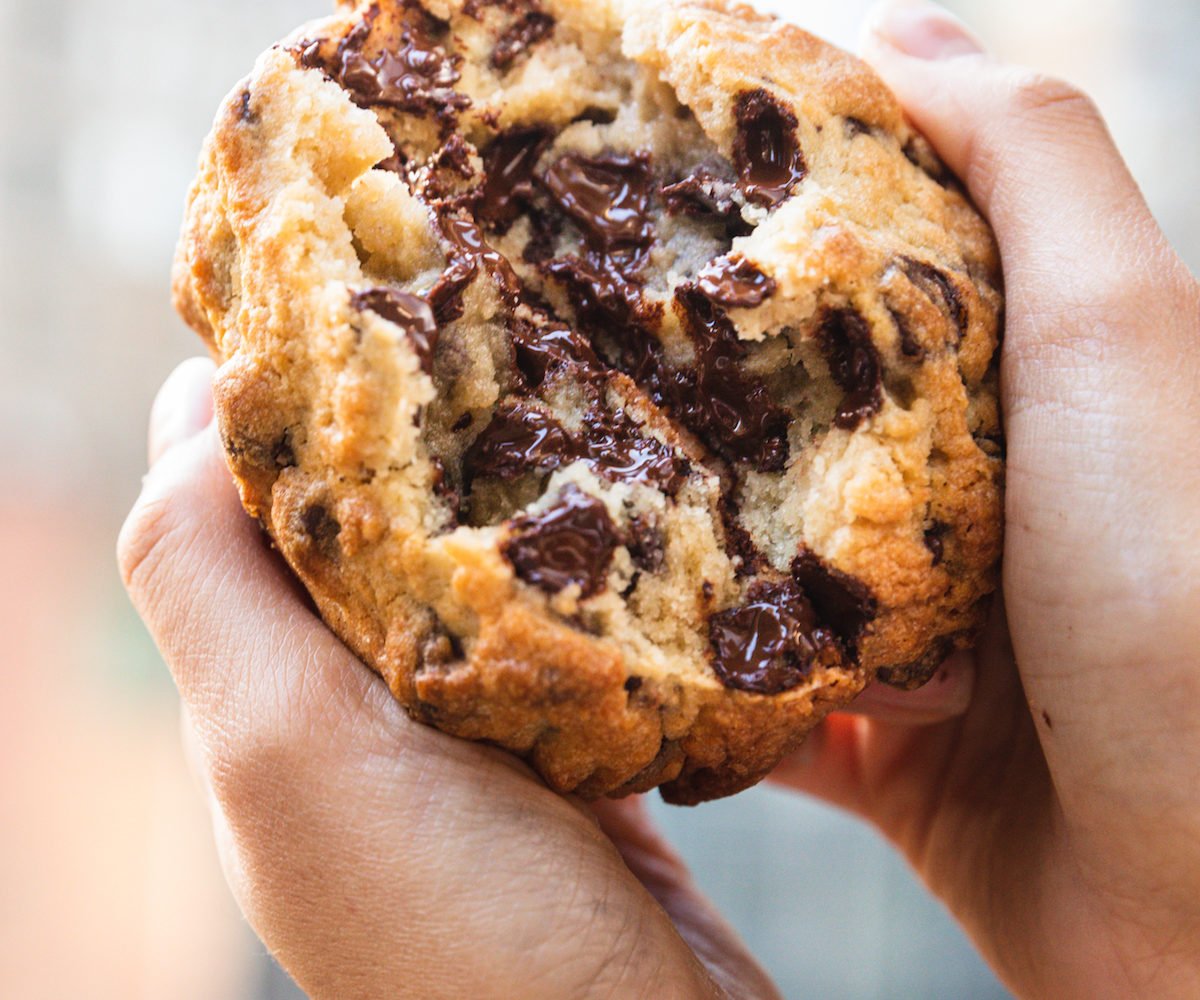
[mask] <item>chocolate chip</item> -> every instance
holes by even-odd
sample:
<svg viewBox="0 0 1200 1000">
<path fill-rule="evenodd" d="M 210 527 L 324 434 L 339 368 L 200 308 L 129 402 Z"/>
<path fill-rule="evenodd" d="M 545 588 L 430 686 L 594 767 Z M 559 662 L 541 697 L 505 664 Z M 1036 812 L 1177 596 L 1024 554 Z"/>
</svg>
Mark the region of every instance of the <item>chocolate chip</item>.
<svg viewBox="0 0 1200 1000">
<path fill-rule="evenodd" d="M 718 677 L 726 687 L 762 694 L 778 694 L 796 687 L 807 679 L 815 662 L 824 650 L 833 648 L 832 636 L 818 625 L 817 617 L 805 594 L 792 582 L 778 584 L 756 584 L 750 589 L 748 603 L 713 616 L 709 623 L 711 662 Z"/>
<path fill-rule="evenodd" d="M 924 533 L 923 540 L 926 547 L 932 555 L 932 566 L 938 566 L 944 561 L 944 539 L 949 530 L 949 526 L 941 522 L 935 521 L 929 529 Z"/>
<path fill-rule="evenodd" d="M 429 37 L 429 25 L 405 24 L 401 30 L 399 47 L 394 50 L 384 49 L 372 58 L 363 55 L 380 8 L 374 6 L 369 8 L 364 19 L 349 32 L 339 45 L 332 63 L 324 66 L 325 71 L 347 91 L 355 102 L 364 107 L 390 107 L 416 114 L 434 114 L 443 118 L 450 118 L 470 105 L 470 98 L 451 87 L 462 78 L 458 68 L 460 57 L 451 57 Z"/>
<path fill-rule="evenodd" d="M 580 325 L 587 329 L 599 332 L 615 332 L 623 327 L 649 325 L 655 315 L 645 301 L 640 287 L 626 276 L 612 257 L 599 254 L 588 254 L 585 258 L 573 255 L 552 260 L 542 266 L 542 272 L 563 284 Z"/>
<path fill-rule="evenodd" d="M 523 15 L 514 23 L 505 30 L 498 40 L 492 52 L 491 61 L 493 67 L 502 71 L 509 69 L 517 58 L 529 48 L 550 36 L 555 26 L 554 17 L 539 11 L 531 11 Z"/>
<path fill-rule="evenodd" d="M 690 175 L 675 183 L 662 188 L 661 193 L 666 210 L 671 215 L 682 214 L 695 217 L 711 217 L 724 223 L 729 239 L 747 235 L 753 229 L 741 216 L 742 207 L 736 196 L 739 186 L 733 181 L 723 179 L 708 168 L 699 167 Z"/>
<path fill-rule="evenodd" d="M 311 540 L 318 551 L 328 559 L 335 559 L 339 553 L 337 541 L 341 531 L 341 526 L 324 505 L 314 504 L 304 510 L 301 517 L 304 532 Z"/>
<path fill-rule="evenodd" d="M 822 323 L 819 336 L 822 349 L 829 364 L 833 378 L 845 394 L 838 407 L 834 420 L 836 427 L 852 431 L 880 410 L 882 403 L 882 364 L 866 320 L 856 310 L 839 308 L 828 313 Z"/>
<path fill-rule="evenodd" d="M 782 470 L 788 455 L 787 431 L 789 422 L 787 413 L 772 403 L 764 385 L 738 368 L 744 350 L 728 317 L 694 285 L 681 285 L 676 292 L 676 307 L 696 350 L 691 371 L 670 373 L 666 389 L 675 415 L 722 457 L 734 462 L 750 462 L 761 471 Z"/>
<path fill-rule="evenodd" d="M 686 465 L 677 459 L 669 446 L 648 435 L 643 435 L 639 427 L 621 409 L 613 413 L 598 406 L 592 408 L 585 417 L 579 436 L 579 450 L 596 472 L 611 481 L 648 484 L 671 496 L 675 496 L 688 472 Z"/>
<path fill-rule="evenodd" d="M 749 533 L 740 523 L 739 511 L 735 502 L 732 488 L 723 490 L 720 502 L 720 513 L 724 536 L 724 548 L 735 565 L 735 574 L 739 580 L 760 571 L 765 561 Z"/>
<path fill-rule="evenodd" d="M 542 182 L 558 206 L 581 227 L 588 242 L 597 249 L 609 252 L 647 247 L 653 238 L 653 226 L 649 214 L 651 183 L 650 159 L 647 153 L 632 154 L 615 154 L 593 157 L 571 154 L 561 158 L 546 171 Z"/>
<path fill-rule="evenodd" d="M 438 328 L 433 309 L 429 302 L 419 296 L 397 289 L 380 287 L 354 294 L 351 301 L 353 307 L 360 311 L 368 310 L 395 324 L 404 331 L 417 354 L 423 370 L 428 374 L 432 374 L 434 357 L 438 341 Z"/>
<path fill-rule="evenodd" d="M 929 299 L 939 306 L 955 325 L 960 339 L 967 332 L 969 324 L 968 310 L 956 286 L 946 274 L 931 264 L 905 256 L 902 261 L 906 275 Z"/>
<path fill-rule="evenodd" d="M 537 126 L 512 129 L 496 137 L 483 153 L 485 176 L 476 213 L 477 218 L 498 232 L 505 233 L 520 214 L 522 202 L 528 202 L 533 196 L 532 178 L 538 162 L 551 140 L 551 134 L 546 130 Z"/>
<path fill-rule="evenodd" d="M 711 262 L 699 272 L 696 282 L 698 289 L 713 302 L 726 308 L 747 308 L 756 307 L 774 294 L 777 286 L 775 280 L 765 274 L 752 262 L 740 256 L 724 256 Z"/>
<path fill-rule="evenodd" d="M 618 533 L 603 503 L 586 495 L 573 485 L 568 485 L 560 492 L 557 504 L 541 514 L 520 517 L 511 522 L 511 535 L 504 547 L 504 553 L 520 579 L 548 593 L 557 593 L 572 585 L 580 586 L 581 597 L 590 597 L 604 589 L 609 568 L 619 542 Z"/>
<path fill-rule="evenodd" d="M 789 197 L 793 189 L 808 173 L 796 134 L 798 120 L 795 114 L 764 88 L 741 93 L 734 104 L 737 130 L 734 146 L 734 159 L 743 192 L 748 199 L 772 209 Z"/>
<path fill-rule="evenodd" d="M 451 426 L 451 431 L 460 432 L 466 430 L 471 427 L 474 421 L 473 414 L 469 412 L 465 412 Z"/>
<path fill-rule="evenodd" d="M 861 119 L 851 116 L 847 116 L 844 120 L 844 125 L 847 137 L 851 139 L 864 134 L 869 135 L 873 134 L 873 127 Z"/>
<path fill-rule="evenodd" d="M 585 371 L 599 370 L 603 367 L 586 338 L 562 322 L 539 316 L 536 322 L 514 317 L 509 320 L 510 335 L 514 346 L 517 365 L 529 386 L 536 388 L 542 384 L 550 370 L 573 364 Z"/>
<path fill-rule="evenodd" d="M 532 470 L 548 472 L 574 459 L 575 447 L 570 436 L 555 419 L 527 401 L 507 401 L 499 406 L 491 423 L 475 441 L 464 458 L 464 474 L 470 482 L 478 476 L 512 480 Z"/>
<path fill-rule="evenodd" d="M 665 563 L 665 539 L 653 516 L 640 514 L 632 517 L 629 522 L 626 533 L 626 546 L 635 565 L 641 570 L 648 573 L 657 573 Z"/>
<path fill-rule="evenodd" d="M 253 111 L 251 106 L 252 96 L 250 89 L 246 88 L 241 95 L 239 110 L 239 117 L 242 122 L 250 124 L 258 121 L 257 116 Z"/>
<path fill-rule="evenodd" d="M 632 694 L 638 692 L 642 687 L 644 683 L 643 678 L 636 676 L 631 676 L 624 682 L 624 689 L 627 693 Z"/>
<path fill-rule="evenodd" d="M 822 622 L 826 624 L 853 650 L 864 629 L 878 615 L 878 603 L 866 585 L 860 580 L 830 566 L 810 550 L 804 549 L 793 562 L 791 569 L 792 575 L 818 613 Z"/>
<path fill-rule="evenodd" d="M 273 445 L 271 453 L 272 461 L 275 467 L 280 469 L 293 468 L 298 464 L 293 444 L 292 432 L 289 427 Z"/>
<path fill-rule="evenodd" d="M 509 261 L 488 244 L 478 223 L 465 216 L 442 211 L 438 215 L 439 228 L 451 246 L 448 267 L 429 298 L 442 322 L 463 315 L 462 295 L 477 273 L 478 267 L 482 264 L 492 277 L 498 292 L 511 308 L 519 301 L 521 293 L 520 281 Z"/>
<path fill-rule="evenodd" d="M 903 315 L 890 307 L 887 308 L 898 331 L 901 351 L 905 357 L 915 360 L 922 360 L 927 355 L 925 350 Z"/>
<path fill-rule="evenodd" d="M 928 141 L 920 137 L 915 137 L 905 144 L 902 150 L 905 156 L 910 162 L 942 187 L 957 187 L 957 182 L 953 175 L 937 155 Z"/>
</svg>

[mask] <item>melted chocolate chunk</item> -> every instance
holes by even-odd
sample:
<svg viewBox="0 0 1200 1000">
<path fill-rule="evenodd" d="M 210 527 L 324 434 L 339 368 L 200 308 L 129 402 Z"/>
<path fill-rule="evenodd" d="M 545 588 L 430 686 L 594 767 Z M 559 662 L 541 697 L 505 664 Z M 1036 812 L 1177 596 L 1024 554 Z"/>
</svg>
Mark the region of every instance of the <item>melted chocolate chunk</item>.
<svg viewBox="0 0 1200 1000">
<path fill-rule="evenodd" d="M 873 127 L 861 119 L 851 116 L 847 116 L 844 120 L 844 125 L 847 136 L 851 139 L 864 134 L 869 135 L 873 134 Z"/>
<path fill-rule="evenodd" d="M 748 461 L 761 471 L 777 471 L 783 468 L 788 456 L 787 430 L 789 422 L 787 413 L 771 402 L 764 384 L 742 372 L 738 364 L 744 352 L 731 321 L 694 285 L 682 285 L 676 292 L 677 308 L 696 350 L 693 369 L 669 374 L 669 406 L 709 447 L 730 461 Z"/>
<path fill-rule="evenodd" d="M 798 120 L 793 112 L 765 89 L 742 92 L 735 104 L 737 134 L 734 145 L 734 157 L 742 189 L 747 199 L 772 209 L 789 197 L 793 188 L 808 174 L 796 134 Z"/>
<path fill-rule="evenodd" d="M 516 479 L 532 469 L 548 472 L 574 459 L 575 446 L 570 436 L 555 419 L 534 406 L 522 401 L 508 401 L 500 405 L 491 423 L 476 440 L 464 458 L 464 473 L 469 482 L 477 477 L 491 477 L 507 480 Z"/>
<path fill-rule="evenodd" d="M 404 331 L 418 356 L 422 367 L 426 374 L 431 374 L 438 340 L 438 326 L 434 311 L 429 302 L 419 296 L 400 290 L 380 287 L 356 294 L 351 299 L 353 307 L 361 311 L 368 310 L 395 324 Z"/>
<path fill-rule="evenodd" d="M 606 255 L 588 254 L 585 258 L 570 256 L 549 261 L 541 268 L 546 274 L 558 280 L 564 285 L 579 322 L 585 328 L 599 332 L 643 323 L 651 318 L 640 288 L 623 273 L 614 259 Z"/>
<path fill-rule="evenodd" d="M 850 309 L 838 309 L 827 314 L 820 329 L 820 342 L 834 379 L 845 394 L 838 407 L 834 420 L 835 426 L 851 431 L 879 411 L 882 404 L 882 367 L 879 355 L 871 339 L 870 329 L 866 321 L 857 311 Z"/>
<path fill-rule="evenodd" d="M 878 613 L 878 602 L 863 582 L 830 566 L 809 550 L 804 549 L 791 566 L 792 575 L 824 622 L 853 650 L 862 632 Z"/>
<path fill-rule="evenodd" d="M 632 155 L 615 154 L 593 157 L 571 154 L 563 157 L 547 170 L 543 182 L 557 205 L 581 227 L 590 245 L 606 252 L 644 248 L 653 240 L 654 230 L 648 213 L 652 180 L 648 153 Z"/>
<path fill-rule="evenodd" d="M 822 650 L 831 644 L 832 637 L 819 626 L 813 608 L 802 591 L 791 582 L 779 584 L 758 584 L 750 589 L 748 604 L 712 616 L 709 623 L 712 665 L 722 683 L 730 688 L 764 694 L 778 694 L 794 688 L 805 681 Z"/>
<path fill-rule="evenodd" d="M 581 433 L 580 452 L 600 476 L 616 482 L 638 482 L 653 486 L 672 496 L 678 492 L 688 472 L 686 465 L 676 458 L 671 448 L 654 438 L 642 435 L 638 426 L 622 410 L 615 413 L 596 407 L 587 413 Z"/>
<path fill-rule="evenodd" d="M 555 19 L 542 11 L 531 11 L 526 13 L 504 31 L 496 43 L 491 56 L 492 67 L 502 71 L 509 69 L 518 57 L 532 46 L 552 35 L 555 25 Z"/>
<path fill-rule="evenodd" d="M 635 565 L 641 570 L 648 573 L 657 573 L 665 563 L 665 540 L 662 532 L 651 515 L 636 515 L 630 519 L 626 535 L 626 546 Z"/>
<path fill-rule="evenodd" d="M 482 263 L 491 275 L 501 296 L 511 308 L 520 300 L 521 288 L 519 279 L 508 260 L 486 242 L 482 230 L 472 219 L 461 215 L 439 214 L 438 220 L 441 231 L 452 247 L 449 266 L 430 296 L 440 317 L 446 314 L 462 315 L 462 294 L 476 275 L 478 266 Z"/>
<path fill-rule="evenodd" d="M 949 530 L 949 526 L 941 522 L 936 522 L 924 533 L 923 540 L 926 547 L 932 555 L 932 566 L 938 566 L 944 561 L 944 539 Z"/>
<path fill-rule="evenodd" d="M 599 371 L 603 367 L 586 338 L 566 325 L 550 319 L 539 322 L 533 322 L 513 317 L 510 321 L 509 328 L 516 355 L 517 365 L 527 383 L 533 388 L 539 387 L 544 381 L 549 370 L 571 364 L 576 365 L 588 371 Z"/>
<path fill-rule="evenodd" d="M 551 141 L 551 134 L 542 128 L 516 128 L 501 134 L 488 146 L 483 155 L 485 175 L 476 217 L 499 233 L 505 233 L 520 214 L 523 203 L 528 203 L 533 195 L 532 179 L 538 162 Z"/>
<path fill-rule="evenodd" d="M 931 264 L 905 256 L 902 261 L 906 275 L 936 305 L 940 299 L 942 311 L 951 319 L 957 329 L 959 340 L 967 332 L 969 321 L 968 311 L 956 286 L 946 274 Z"/>
<path fill-rule="evenodd" d="M 928 142 L 922 138 L 912 138 L 903 148 L 904 155 L 910 162 L 942 187 L 957 187 L 957 182 L 953 175 L 936 154 Z"/>
<path fill-rule="evenodd" d="M 707 168 L 700 167 L 687 177 L 674 184 L 662 188 L 661 193 L 668 214 L 673 215 L 683 214 L 696 217 L 710 216 L 724 222 L 730 239 L 748 234 L 753 228 L 741 217 L 741 205 L 735 196 L 739 189 L 735 182 L 722 179 Z"/>
<path fill-rule="evenodd" d="M 915 360 L 922 360 L 926 355 L 926 351 L 902 314 L 889 307 L 888 310 L 898 331 L 901 351 L 904 356 Z"/>
<path fill-rule="evenodd" d="M 557 593 L 572 585 L 578 585 L 584 598 L 592 596 L 604 589 L 609 568 L 621 540 L 604 503 L 586 495 L 573 485 L 569 485 L 560 492 L 557 504 L 541 514 L 520 517 L 511 522 L 511 536 L 504 547 L 504 553 L 520 579 L 548 593 Z"/>
<path fill-rule="evenodd" d="M 314 504 L 305 509 L 302 514 L 301 519 L 304 531 L 321 554 L 329 559 L 336 559 L 339 553 L 338 539 L 342 527 L 323 504 Z"/>
<path fill-rule="evenodd" d="M 257 121 L 257 115 L 253 112 L 251 104 L 252 100 L 252 95 L 250 89 L 248 88 L 242 92 L 239 109 L 239 118 L 243 123 L 251 124 Z"/>
<path fill-rule="evenodd" d="M 711 262 L 699 272 L 696 283 L 699 290 L 714 303 L 726 308 L 751 308 L 760 305 L 776 291 L 776 281 L 762 272 L 753 262 L 739 256 L 724 256 Z"/>
<path fill-rule="evenodd" d="M 451 88 L 461 77 L 458 67 L 459 57 L 450 57 L 417 25 L 405 24 L 400 36 L 400 46 L 395 50 L 383 50 L 370 59 L 363 53 L 379 11 L 376 7 L 369 10 L 365 19 L 345 37 L 339 46 L 333 64 L 323 67 L 352 97 L 361 107 L 391 107 L 417 114 L 435 114 L 441 117 L 451 117 L 471 104 L 469 97 Z"/>
<path fill-rule="evenodd" d="M 720 504 L 720 512 L 724 534 L 724 544 L 726 552 L 735 563 L 735 575 L 739 580 L 760 571 L 766 562 L 749 533 L 741 524 L 739 518 L 739 511 L 734 498 L 732 489 L 725 489 L 722 494 Z"/>
</svg>

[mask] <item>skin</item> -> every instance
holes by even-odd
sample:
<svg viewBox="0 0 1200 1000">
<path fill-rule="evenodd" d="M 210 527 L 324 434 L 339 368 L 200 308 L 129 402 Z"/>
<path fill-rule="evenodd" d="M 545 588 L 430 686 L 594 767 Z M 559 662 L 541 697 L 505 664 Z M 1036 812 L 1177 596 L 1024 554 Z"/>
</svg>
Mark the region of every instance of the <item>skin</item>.
<svg viewBox="0 0 1200 1000">
<path fill-rule="evenodd" d="M 900 2 L 877 11 L 864 50 L 995 226 L 1005 261 L 1008 313 L 1003 375 L 1009 455 L 1004 601 L 978 651 L 948 664 L 941 682 L 914 694 L 870 690 L 856 715 L 834 715 L 772 779 L 859 813 L 890 838 L 955 914 L 1006 984 L 1021 997 L 1200 996 L 1200 723 L 1200 519 L 1194 516 L 1200 488 L 1200 289 L 1159 231 L 1091 101 L 1066 84 L 996 62 L 950 15 L 923 3 Z M 633 800 L 590 807 L 550 794 L 518 760 L 411 723 L 380 683 L 323 627 L 238 504 L 211 420 L 210 363 L 193 360 L 170 377 L 152 414 L 150 475 L 119 541 L 123 577 L 177 681 L 185 708 L 185 736 L 207 786 L 229 883 L 257 932 L 312 997 L 538 997 L 771 998 L 779 995 Z"/>
</svg>

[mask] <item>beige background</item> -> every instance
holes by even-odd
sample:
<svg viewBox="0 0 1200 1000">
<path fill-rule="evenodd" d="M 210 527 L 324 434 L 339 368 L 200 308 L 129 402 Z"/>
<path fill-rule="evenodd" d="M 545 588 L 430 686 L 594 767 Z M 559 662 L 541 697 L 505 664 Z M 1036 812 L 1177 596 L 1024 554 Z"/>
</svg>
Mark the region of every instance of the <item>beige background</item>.
<svg viewBox="0 0 1200 1000">
<path fill-rule="evenodd" d="M 0 996 L 18 998 L 248 998 L 286 995 L 226 895 L 210 844 L 205 817 L 180 759 L 175 702 L 160 662 L 120 592 L 112 557 L 113 540 L 142 470 L 145 413 L 162 377 L 198 346 L 168 309 L 167 272 L 184 192 L 202 135 L 219 100 L 261 49 L 301 20 L 324 12 L 323 0 L 59 0 L 0 0 L 0 45 L 6 69 L 0 95 L 0 644 Z M 814 805 L 758 789 L 735 800 L 688 812 L 659 809 L 673 836 L 792 997 L 1003 997 L 942 912 L 870 831 Z M 1158 216 L 1194 270 L 1200 263 L 1200 59 L 1200 5 L 1193 0 L 957 0 L 951 4 L 1002 54 L 1068 76 L 1094 92 Z M 850 46 L 865 4 L 776 0 L 771 6 Z"/>
</svg>

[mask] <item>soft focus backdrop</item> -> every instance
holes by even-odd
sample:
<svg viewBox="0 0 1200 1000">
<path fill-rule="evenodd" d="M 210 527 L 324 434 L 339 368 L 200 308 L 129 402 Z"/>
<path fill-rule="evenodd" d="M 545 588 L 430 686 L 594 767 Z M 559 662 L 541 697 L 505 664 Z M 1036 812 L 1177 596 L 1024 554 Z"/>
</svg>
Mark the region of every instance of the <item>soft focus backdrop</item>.
<svg viewBox="0 0 1200 1000">
<path fill-rule="evenodd" d="M 155 390 L 174 364 L 199 348 L 168 307 L 168 270 L 184 195 L 203 135 L 221 97 L 275 38 L 333 5 L 325 0 L 0 0 L 0 47 L 7 67 L 0 93 L 0 719 L 0 996 L 26 1000 L 67 997 L 192 1000 L 296 997 L 245 926 L 224 889 L 204 814 L 179 750 L 177 708 L 166 672 L 122 594 L 112 554 L 116 533 L 143 471 L 145 418 Z M 911 998 L 1005 996 L 948 919 L 884 844 L 865 828 L 822 807 L 762 789 L 691 812 L 655 807 L 671 835 L 790 997 Z M 1096 96 L 1160 220 L 1194 271 L 1200 266 L 1200 59 L 1200 2 L 1186 0 L 950 0 L 996 52 L 1071 78 Z M 764 4 L 843 45 L 853 46 L 865 1 L 778 0 Z"/>
</svg>

